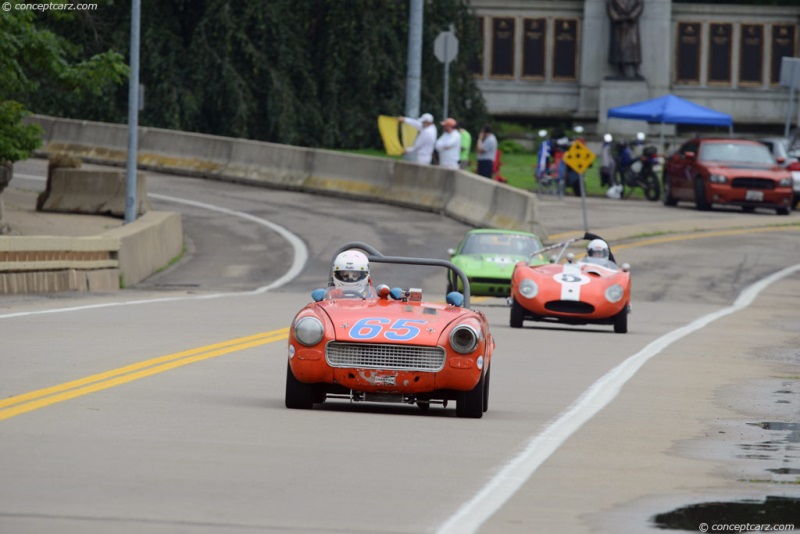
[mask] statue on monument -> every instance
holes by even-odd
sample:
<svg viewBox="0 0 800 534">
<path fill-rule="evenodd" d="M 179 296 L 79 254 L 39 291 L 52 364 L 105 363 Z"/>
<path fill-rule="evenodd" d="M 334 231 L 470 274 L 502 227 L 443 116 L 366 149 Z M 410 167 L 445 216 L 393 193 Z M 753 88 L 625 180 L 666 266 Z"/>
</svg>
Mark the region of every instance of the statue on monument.
<svg viewBox="0 0 800 534">
<path fill-rule="evenodd" d="M 609 63 L 616 65 L 622 78 L 629 79 L 641 79 L 639 72 L 639 67 L 641 60 L 640 38 L 638 20 L 642 13 L 644 8 L 642 0 L 607 0 L 607 9 L 611 24 L 611 34 L 609 54 Z"/>
</svg>

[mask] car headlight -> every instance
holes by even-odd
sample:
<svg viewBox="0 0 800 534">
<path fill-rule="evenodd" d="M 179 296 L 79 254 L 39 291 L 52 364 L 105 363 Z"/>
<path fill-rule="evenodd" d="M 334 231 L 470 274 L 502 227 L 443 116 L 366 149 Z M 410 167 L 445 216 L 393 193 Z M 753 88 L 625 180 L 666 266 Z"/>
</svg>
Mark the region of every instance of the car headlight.
<svg viewBox="0 0 800 534">
<path fill-rule="evenodd" d="M 519 292 L 525 297 L 530 299 L 535 297 L 538 293 L 538 288 L 537 284 L 533 281 L 529 279 L 524 279 L 519 286 Z"/>
<path fill-rule="evenodd" d="M 475 350 L 479 341 L 479 334 L 471 325 L 459 325 L 452 330 L 450 336 L 450 345 L 452 349 L 461 354 L 469 354 Z"/>
<path fill-rule="evenodd" d="M 308 316 L 302 318 L 295 323 L 295 336 L 298 341 L 304 345 L 309 346 L 315 345 L 321 341 L 324 334 L 324 328 L 320 320 L 315 317 Z"/>
<path fill-rule="evenodd" d="M 778 183 L 779 187 L 792 187 L 793 183 L 793 180 L 790 176 L 789 178 L 785 178 L 781 179 Z"/>
<path fill-rule="evenodd" d="M 605 294 L 605 298 L 611 303 L 616 303 L 622 298 L 624 294 L 624 290 L 622 286 L 618 284 L 614 284 L 606 289 Z"/>
<path fill-rule="evenodd" d="M 727 182 L 727 178 L 725 176 L 716 174 L 712 174 L 709 176 L 709 180 L 712 184 L 713 183 L 723 184 Z"/>
</svg>

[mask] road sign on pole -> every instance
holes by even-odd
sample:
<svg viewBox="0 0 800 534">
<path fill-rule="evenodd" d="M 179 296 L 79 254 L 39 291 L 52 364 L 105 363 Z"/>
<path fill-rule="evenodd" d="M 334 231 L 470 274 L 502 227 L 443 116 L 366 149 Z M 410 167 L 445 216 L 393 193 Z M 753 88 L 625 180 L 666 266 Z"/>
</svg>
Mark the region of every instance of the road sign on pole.
<svg viewBox="0 0 800 534">
<path fill-rule="evenodd" d="M 456 58 L 458 51 L 458 40 L 454 33 L 451 24 L 451 29 L 440 33 L 434 41 L 434 54 L 438 60 L 444 64 L 444 88 L 443 119 L 448 118 L 449 88 L 449 64 Z"/>
<path fill-rule="evenodd" d="M 572 144 L 570 148 L 563 156 L 563 162 L 579 174 L 579 185 L 581 194 L 584 226 L 584 231 L 588 233 L 588 220 L 586 202 L 586 195 L 584 177 L 585 170 L 590 167 L 596 156 L 586 145 L 579 140 L 575 140 Z"/>
</svg>

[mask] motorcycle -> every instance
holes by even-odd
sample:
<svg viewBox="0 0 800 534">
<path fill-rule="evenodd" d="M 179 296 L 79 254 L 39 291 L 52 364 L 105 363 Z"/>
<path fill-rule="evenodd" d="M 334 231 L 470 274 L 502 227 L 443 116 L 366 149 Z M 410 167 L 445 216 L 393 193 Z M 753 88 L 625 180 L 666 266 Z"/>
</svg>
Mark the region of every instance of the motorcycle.
<svg viewBox="0 0 800 534">
<path fill-rule="evenodd" d="M 645 146 L 640 156 L 635 156 L 633 151 L 627 142 L 621 140 L 617 145 L 617 152 L 615 156 L 617 183 L 622 186 L 622 199 L 630 195 L 636 187 L 640 187 L 643 191 L 646 198 L 651 201 L 657 201 L 660 196 L 660 185 L 655 168 L 661 165 L 661 158 L 657 154 L 656 146 Z"/>
</svg>

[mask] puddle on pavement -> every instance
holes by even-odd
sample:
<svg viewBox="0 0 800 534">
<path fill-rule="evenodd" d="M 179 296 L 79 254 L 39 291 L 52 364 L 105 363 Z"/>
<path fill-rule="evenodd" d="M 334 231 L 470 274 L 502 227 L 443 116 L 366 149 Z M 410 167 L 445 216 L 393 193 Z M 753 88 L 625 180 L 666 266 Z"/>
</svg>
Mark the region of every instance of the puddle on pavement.
<svg viewBox="0 0 800 534">
<path fill-rule="evenodd" d="M 764 501 L 708 502 L 682 507 L 667 513 L 658 514 L 651 519 L 655 527 L 662 529 L 680 530 L 698 532 L 699 524 L 704 523 L 711 526 L 722 524 L 728 525 L 739 524 L 796 524 L 800 515 L 800 497 L 796 498 L 775 496 L 767 496 Z"/>
</svg>

